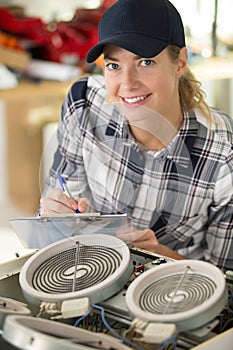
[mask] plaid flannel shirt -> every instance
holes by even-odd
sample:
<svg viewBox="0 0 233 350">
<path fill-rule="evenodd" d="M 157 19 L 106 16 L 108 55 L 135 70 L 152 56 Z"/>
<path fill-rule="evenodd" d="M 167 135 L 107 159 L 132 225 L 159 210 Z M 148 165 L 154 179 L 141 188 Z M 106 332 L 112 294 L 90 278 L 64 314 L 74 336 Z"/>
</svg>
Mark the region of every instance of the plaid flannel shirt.
<svg viewBox="0 0 233 350">
<path fill-rule="evenodd" d="M 59 171 L 65 178 L 68 186 L 75 197 L 83 197 L 88 198 L 91 210 L 107 213 L 127 213 L 132 217 L 134 226 L 138 229 L 151 228 L 160 242 L 188 258 L 205 260 L 210 262 L 224 270 L 233 268 L 233 141 L 233 120 L 221 111 L 212 109 L 212 114 L 216 123 L 209 124 L 199 110 L 185 114 L 182 126 L 168 147 L 158 151 L 149 151 L 141 148 L 134 138 L 124 117 L 113 104 L 106 103 L 107 95 L 103 76 L 95 75 L 82 79 L 73 84 L 62 105 L 61 117 L 58 126 L 58 147 L 54 156 L 54 161 L 46 182 L 46 187 L 58 187 L 56 172 Z"/>
</svg>

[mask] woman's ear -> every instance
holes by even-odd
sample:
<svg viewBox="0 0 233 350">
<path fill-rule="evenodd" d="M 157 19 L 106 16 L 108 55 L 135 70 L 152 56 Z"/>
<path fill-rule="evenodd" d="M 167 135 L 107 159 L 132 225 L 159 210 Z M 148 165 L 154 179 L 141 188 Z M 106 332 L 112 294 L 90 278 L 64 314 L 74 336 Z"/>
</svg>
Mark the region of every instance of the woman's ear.
<svg viewBox="0 0 233 350">
<path fill-rule="evenodd" d="M 182 47 L 180 51 L 178 60 L 177 61 L 177 76 L 178 78 L 182 75 L 186 68 L 188 63 L 188 51 L 186 47 Z"/>
</svg>

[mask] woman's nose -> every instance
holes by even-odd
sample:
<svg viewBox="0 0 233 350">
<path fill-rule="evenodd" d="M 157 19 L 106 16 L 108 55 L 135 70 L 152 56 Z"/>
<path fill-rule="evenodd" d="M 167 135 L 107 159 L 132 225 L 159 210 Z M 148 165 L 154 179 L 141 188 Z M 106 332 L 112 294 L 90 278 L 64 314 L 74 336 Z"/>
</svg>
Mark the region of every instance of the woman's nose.
<svg viewBox="0 0 233 350">
<path fill-rule="evenodd" d="M 139 81 L 138 76 L 138 71 L 137 73 L 136 69 L 131 68 L 129 69 L 124 70 L 121 81 L 121 83 L 125 86 L 129 88 L 133 88 L 138 86 Z"/>
</svg>

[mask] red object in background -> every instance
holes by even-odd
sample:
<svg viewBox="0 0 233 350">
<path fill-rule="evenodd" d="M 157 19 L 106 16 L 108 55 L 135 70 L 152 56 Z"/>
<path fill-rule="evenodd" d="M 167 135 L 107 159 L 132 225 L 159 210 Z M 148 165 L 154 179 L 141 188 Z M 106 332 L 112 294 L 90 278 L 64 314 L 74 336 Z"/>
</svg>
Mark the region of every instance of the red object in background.
<svg viewBox="0 0 233 350">
<path fill-rule="evenodd" d="M 32 49 L 32 55 L 36 58 L 57 62 L 77 64 L 81 60 L 85 58 L 87 52 L 92 45 L 92 42 L 97 42 L 97 31 L 95 27 L 85 37 L 80 31 L 77 31 L 70 27 L 68 23 L 64 22 L 58 22 L 53 24 L 54 29 L 48 30 L 49 42 L 46 46 L 36 47 Z"/>
<path fill-rule="evenodd" d="M 104 0 L 100 7 L 100 8 L 94 10 L 78 9 L 75 13 L 74 17 L 71 21 L 67 22 L 62 21 L 45 24 L 40 18 L 32 18 L 24 16 L 15 16 L 6 8 L 0 8 L 0 30 L 15 35 L 20 39 L 27 40 L 27 44 L 31 47 L 27 47 L 33 58 L 57 62 L 78 64 L 79 61 L 84 59 L 89 49 L 98 42 L 98 23 L 104 11 L 116 1 L 114 0 Z"/>
<path fill-rule="evenodd" d="M 0 8 L 0 29 L 5 31 L 9 33 L 12 33 L 24 39 L 28 39 L 32 40 L 35 44 L 39 45 L 48 43 L 48 39 L 46 36 L 47 30 L 46 26 L 41 19 L 37 18 L 23 17 L 15 17 L 10 11 L 5 8 Z"/>
</svg>

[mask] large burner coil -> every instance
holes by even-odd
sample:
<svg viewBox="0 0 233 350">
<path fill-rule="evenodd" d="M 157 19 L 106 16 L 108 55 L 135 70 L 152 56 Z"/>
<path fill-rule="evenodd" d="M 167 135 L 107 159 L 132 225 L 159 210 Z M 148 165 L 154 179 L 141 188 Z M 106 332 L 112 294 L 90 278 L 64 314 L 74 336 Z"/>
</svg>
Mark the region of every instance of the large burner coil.
<svg viewBox="0 0 233 350">
<path fill-rule="evenodd" d="M 193 260 L 183 260 L 153 268 L 146 272 L 132 282 L 127 291 L 126 296 L 126 302 L 130 311 L 133 316 L 149 322 L 175 323 L 178 329 L 182 330 L 186 330 L 198 328 L 212 320 L 224 308 L 226 301 L 226 282 L 223 274 L 217 267 L 205 262 Z"/>
<path fill-rule="evenodd" d="M 120 265 L 122 256 L 118 252 L 111 248 L 100 246 L 87 246 L 79 246 L 79 256 L 76 275 L 74 291 L 78 291 L 89 287 L 101 282 L 114 273 Z M 37 290 L 48 293 L 66 293 L 72 291 L 74 274 L 75 262 L 76 248 L 72 248 L 58 253 L 44 261 L 35 271 L 32 280 L 33 287 Z"/>
<path fill-rule="evenodd" d="M 62 301 L 69 299 L 79 298 L 88 296 L 91 302 L 94 303 L 105 300 L 121 289 L 128 280 L 131 273 L 130 263 L 130 254 L 127 245 L 122 241 L 115 237 L 101 234 L 93 234 L 89 235 L 80 235 L 54 243 L 39 251 L 28 260 L 23 267 L 20 273 L 20 284 L 23 292 L 27 300 L 33 304 L 40 305 L 41 301 L 52 302 Z"/>
</svg>

